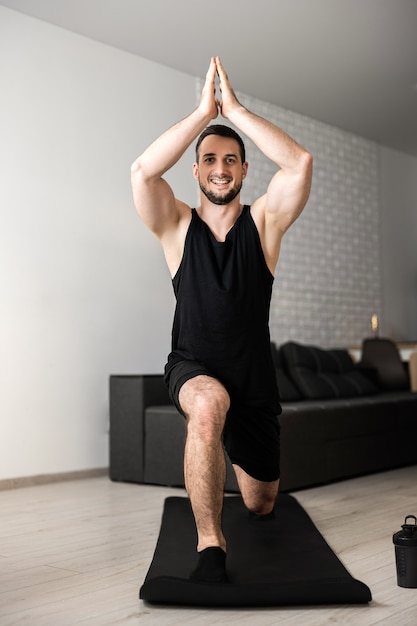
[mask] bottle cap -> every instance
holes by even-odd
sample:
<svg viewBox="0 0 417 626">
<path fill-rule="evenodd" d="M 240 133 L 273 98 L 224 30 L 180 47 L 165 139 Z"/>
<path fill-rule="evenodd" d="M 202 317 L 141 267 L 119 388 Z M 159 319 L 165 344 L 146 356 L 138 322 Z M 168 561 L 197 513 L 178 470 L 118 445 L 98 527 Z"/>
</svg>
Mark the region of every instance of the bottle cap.
<svg viewBox="0 0 417 626">
<path fill-rule="evenodd" d="M 393 540 L 394 544 L 398 545 L 407 546 L 417 546 L 417 517 L 413 515 L 409 515 L 405 517 L 405 522 L 402 526 L 402 530 L 397 532 L 393 534 Z M 408 519 L 413 519 L 415 523 L 407 523 Z"/>
</svg>

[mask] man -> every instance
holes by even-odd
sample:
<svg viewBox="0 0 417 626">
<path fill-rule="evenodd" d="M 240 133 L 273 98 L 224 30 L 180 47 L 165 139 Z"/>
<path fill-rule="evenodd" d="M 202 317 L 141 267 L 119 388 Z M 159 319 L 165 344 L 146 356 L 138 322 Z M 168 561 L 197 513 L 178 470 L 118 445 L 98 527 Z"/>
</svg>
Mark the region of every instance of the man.
<svg viewBox="0 0 417 626">
<path fill-rule="evenodd" d="M 276 126 L 243 107 L 236 97 L 220 59 L 211 59 L 198 107 L 151 144 L 132 166 L 132 182 L 135 205 L 141 218 L 161 242 L 172 278 L 177 302 L 172 335 L 172 350 L 165 369 L 165 376 L 173 402 L 186 419 L 187 427 L 184 465 L 185 483 L 197 526 L 199 562 L 190 578 L 210 582 L 226 582 L 226 542 L 221 525 L 225 471 L 224 445 L 233 464 L 244 502 L 252 515 L 263 519 L 272 515 L 279 484 L 279 428 L 277 416 L 281 411 L 270 347 L 268 323 L 271 292 L 282 237 L 304 208 L 310 192 L 312 169 L 312 156 Z M 243 142 L 237 133 L 225 125 L 206 126 L 220 114 L 251 139 L 278 168 L 264 195 L 254 201 L 250 207 L 240 204 L 240 190 L 248 169 Z M 200 206 L 194 209 L 176 198 L 163 176 L 179 159 L 200 133 L 192 172 L 200 187 Z M 219 80 L 221 99 L 216 98 L 216 75 Z"/>
</svg>

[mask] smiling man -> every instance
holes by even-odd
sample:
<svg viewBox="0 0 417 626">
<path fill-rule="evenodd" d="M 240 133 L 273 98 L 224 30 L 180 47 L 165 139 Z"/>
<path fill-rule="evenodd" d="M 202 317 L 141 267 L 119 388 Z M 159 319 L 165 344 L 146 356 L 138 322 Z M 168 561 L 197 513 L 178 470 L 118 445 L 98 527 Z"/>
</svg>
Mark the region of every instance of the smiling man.
<svg viewBox="0 0 417 626">
<path fill-rule="evenodd" d="M 245 147 L 239 135 L 230 128 L 222 125 L 212 125 L 205 129 L 201 134 L 196 145 L 196 162 L 193 169 L 195 178 L 199 181 L 200 189 L 209 201 L 218 205 L 228 205 L 232 202 L 241 190 L 243 181 L 247 171 L 247 164 L 245 160 Z M 225 152 L 220 156 L 214 150 L 218 144 L 215 137 L 222 137 L 230 140 L 222 142 L 222 148 Z M 204 142 L 204 154 L 200 154 L 200 145 L 207 136 L 208 140 Z M 207 185 L 211 182 L 216 190 L 204 186 L 204 182 L 207 177 Z M 234 173 L 238 173 L 237 180 L 232 179 Z"/>
<path fill-rule="evenodd" d="M 224 447 L 232 462 L 244 501 L 254 521 L 265 520 L 272 515 L 278 493 L 280 470 L 279 426 L 277 417 L 281 411 L 270 347 L 269 306 L 282 237 L 304 208 L 310 192 L 312 171 L 312 156 L 279 128 L 245 108 L 238 100 L 220 60 L 212 57 L 198 107 L 156 140 L 132 165 L 132 183 L 135 206 L 143 221 L 160 240 L 171 275 L 177 302 L 172 331 L 172 349 L 165 367 L 165 378 L 173 402 L 186 419 L 187 429 L 184 464 L 185 483 L 197 526 L 199 562 L 190 579 L 208 582 L 227 582 L 226 561 L 227 544 L 221 524 L 225 475 Z M 277 170 L 264 194 L 252 202 L 251 206 L 241 204 L 240 191 L 248 170 L 243 141 L 235 131 L 224 125 L 207 125 L 220 114 L 254 142 L 264 155 L 277 165 Z M 163 176 L 180 158 L 198 136 L 193 174 L 200 187 L 200 205 L 194 209 L 176 197 Z M 216 98 L 215 76 L 219 78 L 221 99 Z"/>
</svg>

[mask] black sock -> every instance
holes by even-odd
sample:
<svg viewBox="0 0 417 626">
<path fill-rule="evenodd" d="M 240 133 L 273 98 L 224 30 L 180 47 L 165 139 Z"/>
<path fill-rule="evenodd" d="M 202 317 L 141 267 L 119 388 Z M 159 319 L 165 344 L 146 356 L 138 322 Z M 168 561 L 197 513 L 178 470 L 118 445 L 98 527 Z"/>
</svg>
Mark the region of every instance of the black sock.
<svg viewBox="0 0 417 626">
<path fill-rule="evenodd" d="M 190 576 L 190 580 L 195 582 L 220 583 L 224 583 L 228 582 L 225 565 L 226 555 L 225 551 L 219 547 L 209 547 L 199 553 L 199 559 L 197 567 Z"/>
</svg>

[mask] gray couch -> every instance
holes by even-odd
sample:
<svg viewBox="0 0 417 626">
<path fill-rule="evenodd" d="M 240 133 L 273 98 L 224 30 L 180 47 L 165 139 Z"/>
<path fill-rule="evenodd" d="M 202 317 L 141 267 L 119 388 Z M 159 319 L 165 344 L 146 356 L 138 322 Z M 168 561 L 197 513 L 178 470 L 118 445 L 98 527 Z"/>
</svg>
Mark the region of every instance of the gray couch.
<svg viewBox="0 0 417 626">
<path fill-rule="evenodd" d="M 408 372 L 392 342 L 382 339 L 364 341 L 361 363 L 355 364 L 346 349 L 326 350 L 289 341 L 278 348 L 273 343 L 272 348 L 283 410 L 278 419 L 281 426 L 281 491 L 292 491 L 383 470 L 417 463 L 417 394 L 410 391 Z M 163 485 L 183 486 L 183 457 L 185 434 L 185 421 L 170 402 L 162 375 L 137 375 L 125 376 L 111 375 L 110 380 L 110 476 L 111 480 Z M 226 490 L 235 491 L 238 487 L 228 458 Z"/>
</svg>

